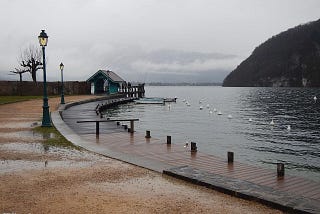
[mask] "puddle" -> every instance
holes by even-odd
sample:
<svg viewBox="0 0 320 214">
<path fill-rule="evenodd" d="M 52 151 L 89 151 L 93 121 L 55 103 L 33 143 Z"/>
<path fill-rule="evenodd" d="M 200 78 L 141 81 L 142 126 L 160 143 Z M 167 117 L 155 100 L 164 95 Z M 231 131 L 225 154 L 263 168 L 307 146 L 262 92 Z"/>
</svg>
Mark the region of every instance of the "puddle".
<svg viewBox="0 0 320 214">
<path fill-rule="evenodd" d="M 24 141 L 31 141 L 42 140 L 43 138 L 43 136 L 36 133 L 37 132 L 29 131 L 17 131 L 13 132 L 9 132 L 1 133 L 1 138 L 7 138 Z"/>
<path fill-rule="evenodd" d="M 29 121 L 23 122 L 11 121 L 13 122 L 4 121 L 6 122 L 2 122 L 1 124 L 1 128 L 15 129 L 24 128 L 28 128 L 32 127 L 32 125 L 33 123 Z"/>
<path fill-rule="evenodd" d="M 48 161 L 47 165 L 45 167 L 45 161 L 35 161 L 15 160 L 1 160 L 0 163 L 0 174 L 16 172 L 28 171 L 31 170 L 41 170 L 39 169 L 47 170 L 55 168 L 62 168 L 87 167 L 92 165 L 93 163 L 89 161 L 81 161 L 83 162 L 75 161 L 64 161 L 66 160 L 60 161 Z"/>
</svg>

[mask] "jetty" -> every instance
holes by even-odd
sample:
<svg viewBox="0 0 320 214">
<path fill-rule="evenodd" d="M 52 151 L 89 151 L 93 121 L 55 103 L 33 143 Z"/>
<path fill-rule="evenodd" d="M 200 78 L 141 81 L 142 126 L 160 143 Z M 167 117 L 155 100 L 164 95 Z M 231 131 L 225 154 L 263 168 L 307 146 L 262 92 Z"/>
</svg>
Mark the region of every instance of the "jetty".
<svg viewBox="0 0 320 214">
<path fill-rule="evenodd" d="M 301 177 L 289 175 L 285 173 L 284 165 L 279 165 L 273 170 L 267 169 L 238 162 L 232 152 L 226 153 L 224 158 L 214 156 L 198 150 L 195 143 L 183 146 L 174 142 L 174 136 L 164 136 L 160 139 L 152 137 L 152 133 L 148 130 L 144 133 L 135 132 L 133 128 L 128 129 L 128 123 L 132 123 L 131 120 L 137 121 L 138 118 L 109 118 L 110 122 L 106 122 L 108 118 L 101 118 L 96 111 L 96 107 L 102 105 L 106 107 L 118 103 L 131 102 L 133 98 L 127 97 L 113 97 L 103 100 L 93 101 L 79 105 L 74 103 L 61 106 L 58 112 L 52 113 L 52 120 L 57 129 L 70 141 L 77 145 L 89 150 L 109 157 L 127 162 L 197 184 L 223 192 L 234 196 L 259 202 L 287 212 L 296 213 L 320 213 L 320 182 L 313 181 Z M 104 121 L 99 123 L 99 130 L 97 135 L 96 121 Z M 90 121 L 88 122 L 78 122 L 80 121 Z"/>
</svg>

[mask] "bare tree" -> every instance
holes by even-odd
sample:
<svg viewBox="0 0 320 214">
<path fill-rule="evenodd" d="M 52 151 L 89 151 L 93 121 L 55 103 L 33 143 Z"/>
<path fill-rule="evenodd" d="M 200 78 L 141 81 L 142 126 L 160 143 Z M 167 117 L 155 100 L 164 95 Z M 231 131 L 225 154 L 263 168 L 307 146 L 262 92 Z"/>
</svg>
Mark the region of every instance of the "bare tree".
<svg viewBox="0 0 320 214">
<path fill-rule="evenodd" d="M 26 72 L 30 72 L 33 80 L 35 82 L 37 82 L 36 75 L 37 70 L 42 69 L 43 69 L 43 64 L 41 61 L 41 50 L 35 46 L 30 45 L 29 47 L 24 50 L 21 54 L 19 59 L 18 59 L 20 67 L 22 68 L 16 68 L 16 72 L 19 74 L 25 73 Z"/>
<path fill-rule="evenodd" d="M 20 69 L 15 68 L 15 71 L 10 71 L 11 73 L 19 75 L 20 81 L 21 84 L 22 82 L 22 74 L 28 72 L 28 71 Z"/>
</svg>

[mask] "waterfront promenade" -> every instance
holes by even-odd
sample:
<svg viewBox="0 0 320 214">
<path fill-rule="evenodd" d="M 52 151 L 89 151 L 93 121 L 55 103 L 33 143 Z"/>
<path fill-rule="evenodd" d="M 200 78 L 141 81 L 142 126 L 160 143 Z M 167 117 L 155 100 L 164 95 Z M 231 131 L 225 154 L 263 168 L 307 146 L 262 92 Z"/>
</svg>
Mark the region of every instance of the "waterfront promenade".
<svg viewBox="0 0 320 214">
<path fill-rule="evenodd" d="M 59 114 L 54 114 L 53 118 L 58 129 L 71 141 L 85 148 L 98 153 L 143 167 L 179 178 L 190 181 L 194 183 L 209 187 L 231 195 L 253 200 L 287 211 L 294 212 L 317 213 L 320 211 L 320 184 L 316 182 L 295 176 L 286 175 L 282 178 L 277 178 L 276 170 L 263 169 L 255 166 L 251 166 L 237 162 L 228 165 L 227 159 L 219 158 L 201 151 L 194 152 L 190 152 L 190 149 L 177 144 L 173 141 L 171 145 L 167 145 L 165 136 L 161 139 L 150 138 L 146 139 L 144 133 L 130 133 L 114 123 L 101 123 L 99 138 L 95 133 L 95 124 L 91 123 L 77 124 L 76 121 L 85 120 L 99 119 L 99 117 L 95 112 L 95 106 L 102 103 L 102 101 L 73 106 L 62 112 L 63 120 L 59 119 Z"/>
</svg>

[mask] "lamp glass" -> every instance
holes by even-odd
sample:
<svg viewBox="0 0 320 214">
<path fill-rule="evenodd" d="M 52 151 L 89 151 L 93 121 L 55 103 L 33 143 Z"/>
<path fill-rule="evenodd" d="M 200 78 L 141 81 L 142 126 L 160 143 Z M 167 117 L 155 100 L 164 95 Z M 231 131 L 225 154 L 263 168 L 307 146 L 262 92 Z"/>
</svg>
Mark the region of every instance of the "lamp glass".
<svg viewBox="0 0 320 214">
<path fill-rule="evenodd" d="M 60 65 L 60 70 L 62 71 L 64 68 L 64 64 L 62 62 Z"/>
<path fill-rule="evenodd" d="M 44 30 L 42 30 L 42 31 L 38 37 L 40 45 L 41 46 L 47 46 L 48 38 L 48 37 Z"/>
</svg>

